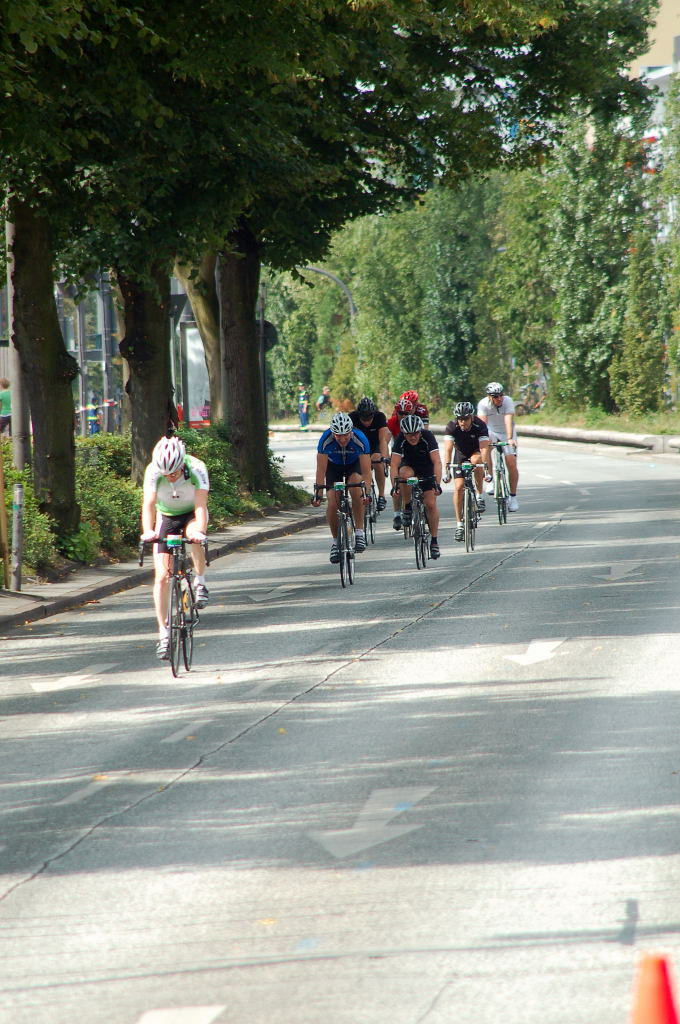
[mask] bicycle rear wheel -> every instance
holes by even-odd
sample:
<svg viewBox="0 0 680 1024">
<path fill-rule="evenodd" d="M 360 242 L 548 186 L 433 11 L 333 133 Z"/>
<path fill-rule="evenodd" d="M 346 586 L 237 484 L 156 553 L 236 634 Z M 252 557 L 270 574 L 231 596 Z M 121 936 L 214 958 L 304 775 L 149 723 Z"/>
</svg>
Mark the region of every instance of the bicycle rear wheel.
<svg viewBox="0 0 680 1024">
<path fill-rule="evenodd" d="M 473 505 L 473 499 L 468 486 L 466 486 L 464 492 L 464 506 L 463 515 L 465 544 L 466 552 L 474 550 L 475 541 L 476 519 L 476 514 Z"/>
<path fill-rule="evenodd" d="M 170 647 L 170 663 L 173 676 L 177 677 L 179 673 L 180 659 L 180 651 L 182 644 L 182 628 L 183 624 L 182 595 L 179 579 L 175 576 L 171 582 L 169 613 Z"/>
<path fill-rule="evenodd" d="M 192 662 L 193 652 L 193 631 L 197 616 L 195 612 L 194 596 L 190 581 L 187 579 L 182 595 L 183 622 L 182 637 L 183 659 L 186 671 L 190 671 Z"/>
<path fill-rule="evenodd" d="M 495 475 L 495 491 L 499 524 L 504 525 L 507 520 L 507 510 L 508 490 L 504 473 L 500 468 Z"/>
</svg>

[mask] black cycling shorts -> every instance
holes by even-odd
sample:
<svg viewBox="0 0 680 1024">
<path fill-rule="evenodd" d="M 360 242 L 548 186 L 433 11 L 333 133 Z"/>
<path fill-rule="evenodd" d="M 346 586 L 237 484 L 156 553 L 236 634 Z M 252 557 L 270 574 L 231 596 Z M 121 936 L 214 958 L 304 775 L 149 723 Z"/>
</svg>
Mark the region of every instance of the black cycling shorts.
<svg viewBox="0 0 680 1024">
<path fill-rule="evenodd" d="M 348 477 L 356 473 L 361 476 L 361 472 L 359 460 L 358 459 L 347 465 L 333 463 L 329 460 L 327 465 L 325 481 L 327 488 L 332 488 L 334 483 L 347 481 Z"/>
<path fill-rule="evenodd" d="M 158 553 L 169 553 L 169 549 L 164 539 L 169 535 L 178 535 L 185 536 L 185 531 L 186 527 L 195 517 L 195 509 L 189 512 L 180 515 L 172 516 L 162 515 L 160 526 L 156 531 L 159 538 L 157 549 Z"/>
</svg>

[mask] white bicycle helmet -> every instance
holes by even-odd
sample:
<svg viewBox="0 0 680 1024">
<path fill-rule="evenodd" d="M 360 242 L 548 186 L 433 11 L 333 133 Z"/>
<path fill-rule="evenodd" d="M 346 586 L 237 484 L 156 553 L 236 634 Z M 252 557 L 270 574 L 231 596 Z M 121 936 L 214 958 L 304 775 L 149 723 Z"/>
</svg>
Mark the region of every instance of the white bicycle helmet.
<svg viewBox="0 0 680 1024">
<path fill-rule="evenodd" d="M 424 428 L 424 424 L 422 418 L 416 415 L 407 415 L 400 421 L 400 429 L 403 434 L 413 434 L 422 431 Z"/>
<path fill-rule="evenodd" d="M 153 465 L 164 475 L 170 475 L 183 467 L 185 460 L 186 451 L 184 442 L 174 436 L 169 438 L 167 437 L 162 438 L 156 445 L 153 451 L 152 460 Z"/>
<path fill-rule="evenodd" d="M 343 434 L 350 433 L 353 429 L 353 424 L 351 419 L 347 413 L 342 412 L 335 413 L 330 422 L 330 429 L 333 434 Z"/>
<path fill-rule="evenodd" d="M 490 382 L 486 387 L 486 394 L 490 396 L 502 396 L 504 393 L 504 389 L 502 385 L 498 382 Z"/>
</svg>

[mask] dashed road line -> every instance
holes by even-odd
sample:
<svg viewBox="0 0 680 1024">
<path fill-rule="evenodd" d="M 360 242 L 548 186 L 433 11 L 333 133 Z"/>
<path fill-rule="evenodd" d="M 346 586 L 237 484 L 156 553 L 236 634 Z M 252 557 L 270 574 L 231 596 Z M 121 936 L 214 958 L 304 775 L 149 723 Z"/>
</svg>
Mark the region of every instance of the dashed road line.
<svg viewBox="0 0 680 1024">
<path fill-rule="evenodd" d="M 47 679 L 35 681 L 30 684 L 33 690 L 38 693 L 45 693 L 68 689 L 90 684 L 99 674 L 116 667 L 116 663 L 99 663 L 87 667 L 78 673 L 62 676 L 55 679 Z"/>
<path fill-rule="evenodd" d="M 211 723 L 214 719 L 204 719 L 202 720 L 198 720 L 180 730 L 177 731 L 159 742 L 163 743 L 172 743 L 177 742 L 196 732 L 203 726 Z"/>
</svg>

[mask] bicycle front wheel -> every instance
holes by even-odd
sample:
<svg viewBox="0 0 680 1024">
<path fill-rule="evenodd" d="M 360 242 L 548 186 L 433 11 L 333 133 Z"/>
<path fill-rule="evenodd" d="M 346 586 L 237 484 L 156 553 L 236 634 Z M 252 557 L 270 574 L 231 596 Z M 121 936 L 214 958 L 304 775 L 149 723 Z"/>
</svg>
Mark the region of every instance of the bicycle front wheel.
<svg viewBox="0 0 680 1024">
<path fill-rule="evenodd" d="M 377 517 L 377 500 L 374 486 L 371 493 L 369 505 L 367 507 L 365 515 L 368 536 L 371 543 L 375 543 L 375 528 Z"/>
<path fill-rule="evenodd" d="M 347 542 L 347 562 L 346 573 L 347 579 L 350 585 L 354 584 L 356 562 L 355 539 L 355 532 L 353 520 L 346 520 Z"/>
<path fill-rule="evenodd" d="M 179 673 L 180 659 L 180 652 L 182 645 L 183 614 L 181 585 L 178 578 L 174 577 L 171 582 L 169 613 L 170 647 L 170 663 L 173 676 L 177 677 Z"/>
<path fill-rule="evenodd" d="M 195 622 L 197 618 L 195 611 L 194 598 L 193 591 L 190 583 L 187 579 L 182 595 L 183 620 L 182 637 L 183 659 L 186 671 L 190 671 L 192 662 L 193 652 L 193 631 Z"/>
<path fill-rule="evenodd" d="M 339 566 L 341 586 L 345 588 L 349 582 L 347 578 L 347 553 L 349 545 L 345 518 L 343 513 L 339 512 L 338 517 L 337 543 L 339 555 Z"/>
<path fill-rule="evenodd" d="M 500 525 L 504 525 L 507 520 L 507 498 L 508 490 L 505 477 L 503 471 L 499 470 L 496 474 L 495 481 L 495 493 L 497 505 L 498 520 Z"/>
<path fill-rule="evenodd" d="M 476 518 L 475 511 L 473 507 L 473 498 L 467 485 L 464 492 L 464 508 L 463 513 L 464 529 L 465 547 L 467 552 L 474 550 L 475 538 Z"/>
</svg>

